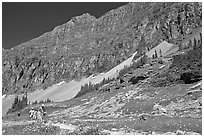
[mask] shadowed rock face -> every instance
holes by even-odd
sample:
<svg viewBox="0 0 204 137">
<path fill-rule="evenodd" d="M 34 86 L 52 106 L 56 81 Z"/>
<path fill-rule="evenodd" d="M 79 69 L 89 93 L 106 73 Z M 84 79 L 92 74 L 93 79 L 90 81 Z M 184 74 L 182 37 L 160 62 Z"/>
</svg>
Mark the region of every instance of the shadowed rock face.
<svg viewBox="0 0 204 137">
<path fill-rule="evenodd" d="M 39 37 L 8 50 L 3 49 L 2 57 L 3 91 L 2 89 L 3 94 L 7 94 L 18 93 L 27 91 L 28 92 L 47 87 L 64 80 L 69 80 L 83 77 L 94 73 L 98 73 L 106 71 L 110 69 L 129 57 L 138 49 L 139 54 L 154 47 L 158 44 L 165 40 L 171 43 L 177 43 L 184 38 L 194 30 L 202 25 L 202 3 L 129 3 L 128 4 L 113 10 L 112 10 L 101 17 L 97 19 L 87 13 L 80 16 L 74 17 L 68 22 L 62 25 L 58 26 L 52 31 L 46 33 Z"/>
<path fill-rule="evenodd" d="M 134 84 L 138 83 L 139 80 L 143 80 L 147 78 L 148 77 L 143 76 L 139 76 L 135 77 L 135 76 L 131 78 L 128 82 L 132 82 L 130 83 Z"/>
<path fill-rule="evenodd" d="M 185 84 L 189 84 L 200 81 L 202 78 L 199 74 L 198 72 L 198 74 L 190 72 L 185 72 L 181 74 L 180 79 L 181 80 L 183 80 Z"/>
</svg>

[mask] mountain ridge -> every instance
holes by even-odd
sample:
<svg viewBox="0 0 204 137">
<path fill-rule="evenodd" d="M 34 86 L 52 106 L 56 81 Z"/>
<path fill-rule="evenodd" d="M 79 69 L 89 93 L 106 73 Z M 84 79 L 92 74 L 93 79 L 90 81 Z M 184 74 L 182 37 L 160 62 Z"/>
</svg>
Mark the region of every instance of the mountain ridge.
<svg viewBox="0 0 204 137">
<path fill-rule="evenodd" d="M 10 94 L 24 92 L 31 92 L 36 90 L 36 87 L 44 89 L 63 80 L 67 81 L 96 73 L 107 71 L 120 63 L 129 57 L 137 50 L 138 52 L 138 57 L 143 52 L 147 51 L 147 48 L 152 48 L 165 40 L 172 43 L 176 43 L 181 39 L 187 35 L 184 30 L 189 30 L 189 33 L 195 28 L 201 25 L 199 21 L 196 22 L 192 20 L 191 16 L 193 16 L 195 21 L 201 18 L 200 10 L 195 10 L 195 8 L 199 9 L 200 3 L 129 3 L 125 5 L 110 11 L 106 13 L 102 16 L 96 19 L 91 15 L 86 13 L 81 16 L 74 17 L 69 21 L 61 25 L 56 27 L 50 32 L 45 33 L 39 37 L 15 47 L 10 50 L 3 50 L 3 93 L 8 93 Z M 182 28 L 181 26 L 186 26 L 186 28 Z M 175 20 L 176 17 L 181 19 L 180 19 Z M 186 9 L 187 6 L 191 8 Z M 173 9 L 170 11 L 167 9 Z"/>
</svg>

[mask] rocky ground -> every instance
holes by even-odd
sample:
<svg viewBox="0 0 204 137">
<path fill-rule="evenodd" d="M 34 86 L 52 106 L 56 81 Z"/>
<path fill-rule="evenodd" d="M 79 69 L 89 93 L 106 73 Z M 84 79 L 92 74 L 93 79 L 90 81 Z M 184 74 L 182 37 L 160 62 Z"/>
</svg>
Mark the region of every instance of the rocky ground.
<svg viewBox="0 0 204 137">
<path fill-rule="evenodd" d="M 110 82 L 99 88 L 99 90 L 93 92 L 89 92 L 82 96 L 58 103 L 47 103 L 46 105 L 47 115 L 43 118 L 45 122 L 31 121 L 28 112 L 31 107 L 38 108 L 40 104 L 28 106 L 20 111 L 21 116 L 17 118 L 17 112 L 16 112 L 3 116 L 2 131 L 3 134 L 39 134 L 37 135 L 51 134 L 88 135 L 98 134 L 107 135 L 120 135 L 127 134 L 131 135 L 146 134 L 144 135 L 150 134 L 157 135 L 155 134 L 190 135 L 198 135 L 202 134 L 202 80 L 188 84 L 182 83 L 183 82 L 177 83 L 172 82 L 168 83 L 168 80 L 164 79 L 168 84 L 161 86 L 155 85 L 153 81 L 159 78 L 163 78 L 167 72 L 169 72 L 173 62 L 168 58 L 163 57 L 155 59 L 148 59 L 145 64 L 136 69 L 129 69 L 123 73 L 119 74 L 118 78 Z"/>
<path fill-rule="evenodd" d="M 202 134 L 202 81 L 191 84 L 179 84 L 166 87 L 155 88 L 148 84 L 149 78 L 141 81 L 134 85 L 126 83 L 126 87 L 122 87 L 118 90 L 115 91 L 113 87 L 110 92 L 89 93 L 81 97 L 77 98 L 61 103 L 46 104 L 48 114 L 44 117 L 45 123 L 40 123 L 35 121 L 31 121 L 28 115 L 29 107 L 21 111 L 22 117 L 18 118 L 16 112 L 3 117 L 3 125 L 2 134 L 58 134 L 58 135 L 69 134 L 75 135 L 76 134 L 86 134 L 117 135 L 122 135 L 126 134 L 131 135 L 145 135 L 150 134 L 155 135 L 159 134 L 184 135 L 198 135 Z"/>
</svg>

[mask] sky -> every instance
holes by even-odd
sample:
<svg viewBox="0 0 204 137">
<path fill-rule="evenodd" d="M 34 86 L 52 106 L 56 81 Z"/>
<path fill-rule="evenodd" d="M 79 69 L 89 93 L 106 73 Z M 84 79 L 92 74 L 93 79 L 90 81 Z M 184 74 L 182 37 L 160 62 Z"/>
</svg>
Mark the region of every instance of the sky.
<svg viewBox="0 0 204 137">
<path fill-rule="evenodd" d="M 25 2 L 3 2 L 2 5 L 2 47 L 5 49 L 9 49 L 15 46 L 28 41 L 34 38 L 38 37 L 46 32 L 51 31 L 57 26 L 65 23 L 69 21 L 72 17 L 80 15 L 84 13 L 89 13 L 97 18 L 101 16 L 105 13 L 111 10 L 119 7 L 126 4 L 121 2 L 113 2 L 115 3 L 109 2 L 68 2 L 64 3 L 60 2 L 56 3 L 52 2 Z"/>
</svg>

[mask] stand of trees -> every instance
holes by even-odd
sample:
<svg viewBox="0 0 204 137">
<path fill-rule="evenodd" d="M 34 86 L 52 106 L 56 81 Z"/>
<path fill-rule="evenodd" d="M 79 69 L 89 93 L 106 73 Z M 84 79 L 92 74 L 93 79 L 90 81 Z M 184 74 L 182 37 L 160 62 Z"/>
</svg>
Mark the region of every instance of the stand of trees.
<svg viewBox="0 0 204 137">
<path fill-rule="evenodd" d="M 152 79 L 151 83 L 152 85 L 157 87 L 168 86 L 168 85 L 182 83 L 189 84 L 200 81 L 202 78 L 202 39 L 194 39 L 192 43 L 192 40 L 191 42 L 189 41 L 187 46 L 186 47 L 191 49 L 192 50 L 188 50 L 185 54 L 174 55 L 173 57 L 173 61 L 168 71 L 160 75 L 159 75 L 153 79 Z"/>
<path fill-rule="evenodd" d="M 38 102 L 37 100 L 31 104 L 39 104 L 46 103 L 53 102 L 50 98 L 46 98 L 48 99 L 44 101 L 42 100 Z"/>
<path fill-rule="evenodd" d="M 77 98 L 86 94 L 90 92 L 96 91 L 97 90 L 104 85 L 114 80 L 115 79 L 108 79 L 110 78 L 106 79 L 104 78 L 101 82 L 96 84 L 92 84 L 91 82 L 88 84 L 83 85 L 85 86 L 81 86 L 81 89 L 78 93 L 74 98 Z"/>
<path fill-rule="evenodd" d="M 132 62 L 134 63 L 130 66 L 129 67 L 125 66 L 124 69 L 122 69 L 119 73 L 119 77 L 123 77 L 122 76 L 130 71 L 134 70 L 143 65 L 146 64 L 147 60 L 147 57 L 144 53 L 143 55 L 139 61 L 135 62 Z"/>
<path fill-rule="evenodd" d="M 155 54 L 152 55 L 152 59 L 158 58 L 157 51 L 155 50 Z M 160 57 L 162 53 L 161 53 L 161 51 L 160 51 Z M 161 49 L 160 49 L 161 50 Z"/>
<path fill-rule="evenodd" d="M 11 113 L 22 109 L 28 105 L 27 92 L 22 98 L 21 100 L 17 95 L 16 98 L 15 97 L 14 101 L 11 108 L 9 109 L 7 113 Z"/>
</svg>

